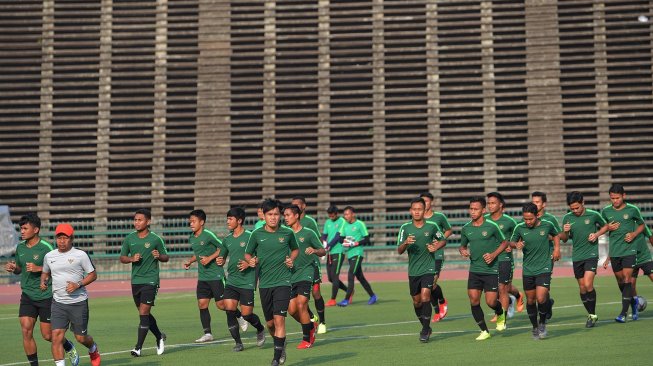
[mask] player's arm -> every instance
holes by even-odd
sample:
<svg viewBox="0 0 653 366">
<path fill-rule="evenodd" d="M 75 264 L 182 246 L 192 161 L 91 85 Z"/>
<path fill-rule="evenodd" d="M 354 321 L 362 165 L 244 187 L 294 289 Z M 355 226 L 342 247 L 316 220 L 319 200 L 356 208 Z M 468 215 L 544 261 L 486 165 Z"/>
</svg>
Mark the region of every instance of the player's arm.
<svg viewBox="0 0 653 366">
<path fill-rule="evenodd" d="M 626 234 L 624 240 L 628 243 L 632 242 L 637 236 L 643 232 L 645 225 L 644 223 L 639 224 L 637 227 L 633 232 L 629 233 Z"/>
<path fill-rule="evenodd" d="M 160 239 L 158 246 L 159 249 L 157 249 L 153 250 L 152 253 L 153 257 L 160 262 L 164 263 L 169 261 L 169 256 L 162 238 L 158 238 Z"/>
<path fill-rule="evenodd" d="M 43 291 L 47 290 L 48 286 L 48 282 L 50 278 L 50 275 L 49 268 L 41 271 L 40 282 L 40 289 Z"/>
<path fill-rule="evenodd" d="M 196 262 L 196 257 L 194 254 L 192 257 L 188 259 L 184 264 L 183 262 L 183 266 L 185 270 L 188 270 L 192 264 Z"/>
<path fill-rule="evenodd" d="M 122 245 L 119 259 L 121 263 L 126 264 L 132 263 L 139 262 L 142 257 L 140 253 L 137 253 L 132 256 L 128 255 L 130 254 L 130 246 L 127 240 L 125 240 Z"/>
<path fill-rule="evenodd" d="M 320 257 L 326 255 L 326 250 L 322 245 L 322 244 L 319 237 L 318 239 L 317 233 L 311 237 L 310 245 L 306 248 L 305 253 L 305 254 L 309 255 L 314 254 Z"/>
<path fill-rule="evenodd" d="M 567 221 L 566 222 L 563 226 L 562 228 L 562 232 L 560 232 L 559 237 L 559 239 L 566 243 L 570 237 L 571 236 L 571 232 L 572 224 L 568 221 L 566 220 L 567 216 L 566 214 L 564 218 L 563 216 L 563 222 Z"/>
<path fill-rule="evenodd" d="M 336 233 L 332 239 L 327 244 L 327 249 L 329 250 L 334 246 L 339 243 L 342 243 L 344 240 L 344 238 L 345 237 L 341 236 L 340 232 L 336 232 Z"/>
<path fill-rule="evenodd" d="M 508 241 L 504 239 L 497 248 L 496 250 L 491 253 L 484 253 L 483 257 L 486 263 L 489 264 L 493 262 L 502 252 L 504 252 L 508 245 Z"/>
<path fill-rule="evenodd" d="M 399 255 L 403 254 L 407 249 L 410 244 L 414 243 L 415 239 L 412 235 L 407 236 L 404 240 L 404 236 L 405 230 L 404 232 L 403 226 L 398 233 L 397 242 L 397 251 Z"/>
<path fill-rule="evenodd" d="M 5 270 L 10 273 L 16 274 L 17 275 L 21 273 L 22 272 L 22 268 L 20 266 L 15 260 L 11 260 L 11 261 L 5 264 Z"/>
<path fill-rule="evenodd" d="M 350 244 L 351 247 L 360 246 L 358 245 L 363 246 L 370 245 L 371 242 L 370 237 L 369 235 L 365 235 L 360 241 L 350 243 Z"/>
<path fill-rule="evenodd" d="M 470 255 L 468 248 L 468 239 L 463 230 L 462 232 L 461 230 L 461 240 L 460 245 L 458 249 L 460 254 L 464 257 L 469 257 Z"/>
<path fill-rule="evenodd" d="M 560 249 L 560 239 L 559 235 L 553 235 L 553 239 L 554 247 L 552 257 L 553 260 L 556 261 L 560 260 L 561 256 Z"/>
</svg>

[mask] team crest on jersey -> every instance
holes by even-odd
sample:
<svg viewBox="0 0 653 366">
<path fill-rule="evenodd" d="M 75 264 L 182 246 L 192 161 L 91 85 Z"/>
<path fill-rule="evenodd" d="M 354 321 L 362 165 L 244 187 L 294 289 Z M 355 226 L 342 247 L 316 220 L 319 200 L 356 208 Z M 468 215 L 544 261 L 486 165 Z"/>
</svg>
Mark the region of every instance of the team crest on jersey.
<svg viewBox="0 0 653 366">
<path fill-rule="evenodd" d="M 35 261 L 39 259 L 39 255 L 38 254 L 34 254 L 33 257 L 33 258 Z"/>
<path fill-rule="evenodd" d="M 504 227 L 504 225 L 503 224 L 499 224 L 499 227 L 502 231 Z"/>
<path fill-rule="evenodd" d="M 206 243 L 204 241 L 200 241 L 200 245 L 202 246 Z"/>
<path fill-rule="evenodd" d="M 280 237 L 279 240 L 280 243 L 284 243 L 284 238 L 282 237 Z"/>
<path fill-rule="evenodd" d="M 483 231 L 482 234 L 482 236 L 486 237 L 488 235 L 487 231 Z"/>
<path fill-rule="evenodd" d="M 584 223 L 587 225 L 591 224 L 590 223 L 590 220 L 589 219 L 585 219 Z"/>
<path fill-rule="evenodd" d="M 303 243 L 305 239 L 304 237 L 300 237 L 299 240 L 299 241 Z"/>
<path fill-rule="evenodd" d="M 72 264 L 74 262 L 74 258 L 69 258 L 68 260 L 69 264 Z"/>
<path fill-rule="evenodd" d="M 623 218 L 627 220 L 629 217 L 629 215 L 628 214 L 624 214 L 623 217 Z"/>
<path fill-rule="evenodd" d="M 545 235 L 545 231 L 543 230 L 541 230 L 540 233 L 541 236 L 544 236 Z"/>
<path fill-rule="evenodd" d="M 424 235 L 426 237 L 428 237 L 432 234 L 429 232 L 425 232 Z"/>
<path fill-rule="evenodd" d="M 152 245 L 148 242 L 146 242 L 144 245 L 145 248 L 148 248 Z"/>
<path fill-rule="evenodd" d="M 246 242 L 242 241 L 244 242 L 240 242 L 240 247 L 245 247 L 246 246 Z"/>
</svg>

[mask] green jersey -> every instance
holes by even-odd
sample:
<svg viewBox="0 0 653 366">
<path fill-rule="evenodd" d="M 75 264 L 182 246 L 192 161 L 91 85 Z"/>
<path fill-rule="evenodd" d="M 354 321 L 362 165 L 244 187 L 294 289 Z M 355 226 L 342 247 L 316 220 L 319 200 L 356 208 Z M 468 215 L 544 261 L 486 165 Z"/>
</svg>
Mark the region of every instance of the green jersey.
<svg viewBox="0 0 653 366">
<path fill-rule="evenodd" d="M 299 250 L 299 253 L 293 264 L 291 280 L 291 284 L 292 284 L 302 281 L 308 281 L 313 283 L 315 270 L 315 262 L 317 255 L 313 254 L 309 255 L 305 254 L 306 249 L 310 247 L 317 249 L 323 248 L 321 241 L 315 232 L 311 229 L 304 227 L 294 234 L 295 236 Z"/>
<path fill-rule="evenodd" d="M 618 229 L 609 232 L 609 257 L 620 257 L 632 255 L 636 255 L 637 251 L 637 240 L 644 239 L 644 235 L 640 235 L 629 243 L 625 241 L 625 235 L 633 231 L 640 225 L 644 223 L 640 211 L 637 206 L 627 203 L 620 210 L 616 210 L 611 204 L 604 207 L 601 214 L 607 223 L 615 222 L 620 224 Z"/>
<path fill-rule="evenodd" d="M 339 216 L 336 220 L 327 219 L 324 225 L 323 230 L 323 234 L 326 235 L 326 240 L 328 244 L 335 236 L 345 221 L 343 217 Z M 338 254 L 343 253 L 343 248 L 341 243 L 337 242 L 330 250 L 330 254 Z"/>
<path fill-rule="evenodd" d="M 495 220 L 492 219 L 491 214 L 487 214 L 483 217 L 488 220 L 496 223 L 503 234 L 505 238 L 510 238 L 517 223 L 513 218 L 503 213 L 499 219 Z M 499 255 L 499 262 L 503 262 L 508 261 L 513 263 L 513 256 L 512 251 L 504 252 Z"/>
<path fill-rule="evenodd" d="M 427 246 L 434 241 L 444 241 L 444 235 L 441 231 L 440 227 L 434 222 L 428 221 L 424 222 L 422 226 L 418 227 L 411 221 L 402 225 L 398 233 L 397 242 L 398 247 L 404 242 L 409 235 L 415 237 L 415 242 L 407 246 L 407 251 L 409 260 L 408 271 L 408 276 L 421 276 L 427 274 L 435 274 L 435 253 L 429 252 Z"/>
<path fill-rule="evenodd" d="M 350 242 L 360 242 L 364 238 L 369 235 L 365 224 L 361 221 L 356 219 L 352 224 L 344 220 L 342 225 L 339 230 L 339 233 L 341 237 Z M 359 245 L 352 247 L 344 247 L 348 258 L 350 259 L 358 256 L 363 257 L 363 247 Z"/>
<path fill-rule="evenodd" d="M 649 262 L 653 260 L 653 258 L 648 247 L 648 243 L 646 239 L 652 235 L 651 230 L 646 225 L 643 232 L 644 240 L 639 240 L 637 244 L 637 248 L 636 265 L 638 265 Z"/>
<path fill-rule="evenodd" d="M 430 221 L 436 223 L 439 227 L 442 233 L 446 232 L 448 230 L 452 228 L 447 218 L 443 213 L 439 212 L 433 212 L 433 215 L 429 217 L 424 217 L 425 221 Z M 444 260 L 444 247 L 435 252 L 435 260 Z"/>
<path fill-rule="evenodd" d="M 250 267 L 242 271 L 239 270 L 238 265 L 239 261 L 244 259 L 245 249 L 252 232 L 245 230 L 238 237 L 234 237 L 233 232 L 223 239 L 222 248 L 220 253 L 220 257 L 229 258 L 229 261 L 227 269 L 228 276 L 225 284 L 238 288 L 253 290 L 255 289 L 256 276 L 255 268 Z"/>
<path fill-rule="evenodd" d="M 159 285 L 159 261 L 152 256 L 152 251 L 157 250 L 160 255 L 167 255 L 167 251 L 163 239 L 155 233 L 150 231 L 145 238 L 140 238 L 136 230 L 126 237 L 122 245 L 120 256 L 133 256 L 139 252 L 142 258 L 137 262 L 132 263 L 131 280 L 131 284 L 147 284 L 157 286 Z"/>
<path fill-rule="evenodd" d="M 497 224 L 488 220 L 483 220 L 482 224 L 475 227 L 471 221 L 464 225 L 461 230 L 461 246 L 467 247 L 470 254 L 470 264 L 469 271 L 473 273 L 484 274 L 494 274 L 498 275 L 498 260 L 496 259 L 488 265 L 483 258 L 484 253 L 493 253 L 506 239 Z"/>
<path fill-rule="evenodd" d="M 549 242 L 549 235 L 555 236 L 559 234 L 555 224 L 547 220 L 540 219 L 538 224 L 532 228 L 528 227 L 524 222 L 519 223 L 516 227 L 511 237 L 511 242 L 516 242 L 520 240 L 524 243 L 523 252 L 523 276 L 534 276 L 546 273 L 551 273 L 553 268 L 552 251 Z"/>
<path fill-rule="evenodd" d="M 52 245 L 41 238 L 34 246 L 28 248 L 26 241 L 20 242 L 16 248 L 15 259 L 16 265 L 20 267 L 22 271 L 20 274 L 22 292 L 34 301 L 44 300 L 52 297 L 52 287 L 50 283 L 45 291 L 41 291 L 40 286 L 40 282 L 41 272 L 27 272 L 27 263 L 33 263 L 34 265 L 42 267 L 45 254 L 53 250 Z"/>
<path fill-rule="evenodd" d="M 307 228 L 315 232 L 319 240 L 320 233 L 318 225 L 315 219 L 308 215 L 305 215 L 304 217 L 300 219 L 300 223 L 302 227 Z M 319 259 L 317 256 L 314 256 L 314 261 L 315 265 L 318 270 L 318 272 L 321 272 L 321 269 Z"/>
<path fill-rule="evenodd" d="M 266 222 L 265 220 L 259 220 L 255 223 L 254 230 L 255 230 L 260 228 L 264 226 Z"/>
<path fill-rule="evenodd" d="M 245 253 L 252 255 L 255 253 L 259 261 L 259 288 L 269 288 L 283 286 L 290 286 L 291 270 L 285 265 L 285 260 L 292 250 L 298 249 L 297 242 L 293 231 L 287 227 L 279 226 L 275 232 L 269 232 L 263 227 L 253 231 L 247 243 Z"/>
<path fill-rule="evenodd" d="M 209 281 L 222 280 L 225 276 L 223 267 L 217 265 L 215 260 L 211 261 L 206 265 L 202 265 L 200 262 L 200 257 L 207 257 L 213 255 L 218 248 L 222 248 L 221 242 L 214 233 L 204 228 L 197 238 L 194 234 L 190 234 L 189 241 L 194 254 L 197 260 L 198 268 L 198 281 Z"/>
<path fill-rule="evenodd" d="M 563 218 L 563 225 L 570 224 L 571 228 L 568 235 L 572 240 L 572 261 L 580 261 L 592 258 L 599 258 L 598 245 L 598 240 L 591 242 L 588 239 L 589 235 L 596 232 L 598 228 L 602 227 L 607 223 L 599 212 L 589 209 L 585 209 L 585 211 L 580 217 L 571 212 L 567 213 Z"/>
</svg>

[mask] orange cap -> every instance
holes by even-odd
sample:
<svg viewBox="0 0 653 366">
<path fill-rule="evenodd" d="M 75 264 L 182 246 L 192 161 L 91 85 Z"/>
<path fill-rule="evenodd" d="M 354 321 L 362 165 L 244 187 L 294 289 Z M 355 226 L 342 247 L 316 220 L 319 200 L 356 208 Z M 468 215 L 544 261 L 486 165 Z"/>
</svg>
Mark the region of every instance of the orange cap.
<svg viewBox="0 0 653 366">
<path fill-rule="evenodd" d="M 66 223 L 58 224 L 55 230 L 55 236 L 61 234 L 63 234 L 67 236 L 72 236 L 74 232 L 73 228 L 70 224 Z"/>
</svg>

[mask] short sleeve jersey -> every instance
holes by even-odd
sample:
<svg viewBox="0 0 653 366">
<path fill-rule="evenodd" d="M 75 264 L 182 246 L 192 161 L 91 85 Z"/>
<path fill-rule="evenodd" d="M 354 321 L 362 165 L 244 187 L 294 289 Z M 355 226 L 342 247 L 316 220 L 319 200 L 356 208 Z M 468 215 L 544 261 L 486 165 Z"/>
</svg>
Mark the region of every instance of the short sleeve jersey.
<svg viewBox="0 0 653 366">
<path fill-rule="evenodd" d="M 464 225 L 461 230 L 461 246 L 468 247 L 470 255 L 470 264 L 469 271 L 473 273 L 484 274 L 494 274 L 498 275 L 498 260 L 496 259 L 488 265 L 483 258 L 484 253 L 492 253 L 500 246 L 502 242 L 506 240 L 498 225 L 490 220 L 485 220 L 480 226 L 473 226 L 471 221 Z"/>
<path fill-rule="evenodd" d="M 255 223 L 254 230 L 255 230 L 264 226 L 266 222 L 264 221 L 266 220 L 259 220 Z"/>
<path fill-rule="evenodd" d="M 340 236 L 345 239 L 351 241 L 360 242 L 364 238 L 369 235 L 365 224 L 359 220 L 355 220 L 352 224 L 344 220 L 342 225 L 339 230 Z M 344 250 L 348 258 L 353 258 L 357 256 L 363 257 L 363 247 L 359 245 L 354 247 L 344 247 Z"/>
<path fill-rule="evenodd" d="M 397 246 L 401 245 L 410 235 L 414 236 L 415 242 L 407 246 L 407 252 L 409 260 L 408 271 L 408 276 L 419 276 L 435 273 L 435 254 L 428 251 L 427 246 L 434 241 L 444 241 L 444 235 L 441 231 L 439 226 L 435 222 L 427 221 L 420 227 L 415 226 L 414 222 L 412 221 L 402 225 L 399 231 L 397 239 Z"/>
<path fill-rule="evenodd" d="M 644 237 L 640 235 L 629 243 L 625 241 L 625 235 L 633 231 L 640 225 L 644 223 L 640 211 L 637 206 L 627 203 L 622 209 L 616 210 L 611 204 L 604 207 L 601 214 L 607 223 L 616 222 L 620 224 L 617 230 L 609 232 L 609 257 L 622 257 L 632 255 L 636 255 L 637 249 L 637 240 Z"/>
<path fill-rule="evenodd" d="M 311 229 L 304 227 L 294 234 L 298 245 L 299 253 L 293 264 L 291 280 L 292 284 L 302 281 L 308 281 L 312 283 L 314 279 L 315 269 L 315 261 L 318 257 L 314 254 L 309 255 L 305 254 L 305 250 L 310 247 L 317 249 L 323 248 L 320 240 L 316 233 Z"/>
<path fill-rule="evenodd" d="M 43 272 L 50 273 L 52 278 L 52 282 L 53 298 L 56 302 L 64 304 L 74 304 L 88 299 L 88 295 L 85 287 L 81 287 L 69 294 L 66 290 L 68 282 L 76 283 L 82 280 L 86 274 L 94 272 L 95 268 L 86 252 L 72 247 L 69 251 L 62 253 L 57 250 L 53 250 L 46 254 L 43 268 Z"/>
<path fill-rule="evenodd" d="M 142 238 L 138 237 L 138 232 L 134 231 L 127 236 L 123 242 L 120 254 L 122 256 L 133 256 L 137 253 L 141 253 L 141 258 L 138 262 L 132 263 L 131 280 L 131 284 L 147 284 L 157 286 L 159 285 L 159 261 L 153 257 L 152 250 L 158 250 L 160 254 L 167 255 L 167 251 L 163 239 L 155 233 L 150 231 L 146 237 Z"/>
<path fill-rule="evenodd" d="M 198 272 L 198 280 L 203 281 L 209 281 L 222 280 L 224 277 L 224 271 L 223 267 L 217 265 L 216 261 L 211 261 L 206 265 L 202 265 L 200 262 L 200 257 L 207 257 L 213 255 L 218 248 L 222 249 L 222 243 L 212 231 L 205 229 L 196 237 L 192 232 L 189 238 L 190 245 L 197 260 Z"/>
<path fill-rule="evenodd" d="M 540 219 L 539 224 L 531 229 L 523 222 L 519 223 L 516 227 L 511 237 L 511 242 L 516 242 L 521 240 L 524 244 L 523 251 L 523 276 L 534 276 L 552 272 L 553 262 L 551 257 L 552 251 L 549 245 L 549 235 L 556 236 L 559 232 L 553 223 L 547 220 Z"/>
<path fill-rule="evenodd" d="M 16 248 L 15 259 L 16 263 L 23 271 L 20 273 L 21 287 L 22 292 L 34 301 L 44 300 L 52 297 L 52 289 L 50 285 L 45 291 L 41 291 L 40 286 L 40 280 L 41 272 L 28 272 L 26 268 L 28 262 L 42 267 L 44 263 L 44 258 L 47 253 L 53 250 L 53 245 L 42 239 L 30 248 L 25 241 L 20 242 Z"/>
<path fill-rule="evenodd" d="M 447 218 L 443 213 L 439 212 L 433 212 L 432 216 L 428 218 L 424 217 L 426 221 L 430 221 L 436 223 L 439 227 L 442 233 L 443 233 L 452 228 Z M 444 247 L 435 252 L 435 260 L 444 260 Z"/>
<path fill-rule="evenodd" d="M 317 234 L 319 240 L 320 233 L 318 225 L 315 219 L 308 215 L 305 215 L 300 221 L 300 225 L 304 228 L 310 229 L 311 230 Z M 320 267 L 320 264 L 318 256 L 314 256 L 314 261 L 315 265 L 318 269 L 319 271 Z"/>
<path fill-rule="evenodd" d="M 652 234 L 650 229 L 645 225 L 645 229 L 642 236 L 643 236 L 642 240 L 638 240 L 637 246 L 636 265 L 638 265 L 649 262 L 653 260 L 648 246 L 648 242 L 646 238 L 650 237 Z"/>
<path fill-rule="evenodd" d="M 596 232 L 598 228 L 602 227 L 607 223 L 599 212 L 590 209 L 586 209 L 582 215 L 578 216 L 571 212 L 568 213 L 562 218 L 563 226 L 570 223 L 571 227 L 568 237 L 572 239 L 572 261 L 580 261 L 592 258 L 599 258 L 598 247 L 598 240 L 591 242 L 588 239 L 589 235 Z"/>
<path fill-rule="evenodd" d="M 259 261 L 259 288 L 269 288 L 283 286 L 290 286 L 291 272 L 285 263 L 286 256 L 289 256 L 291 251 L 298 248 L 294 233 L 291 229 L 280 225 L 275 232 L 269 232 L 263 227 L 253 231 L 247 243 L 245 253 L 252 255 L 255 253 Z"/>
<path fill-rule="evenodd" d="M 228 276 L 225 284 L 238 288 L 253 290 L 255 287 L 256 277 L 255 268 L 250 267 L 241 272 L 238 268 L 238 264 L 240 260 L 244 260 L 244 256 L 246 247 L 252 232 L 245 230 L 238 237 L 234 237 L 232 232 L 222 242 L 223 249 L 220 253 L 220 257 L 229 258 L 229 261 L 227 269 Z"/>
<path fill-rule="evenodd" d="M 323 234 L 327 235 L 326 239 L 328 243 L 333 239 L 338 232 L 340 228 L 345 221 L 343 217 L 339 216 L 336 220 L 327 219 L 324 225 L 323 230 Z M 342 244 L 338 241 L 330 250 L 330 254 L 338 254 L 343 253 L 343 249 Z"/>
<path fill-rule="evenodd" d="M 503 234 L 505 238 L 510 238 L 517 223 L 513 218 L 505 214 L 504 214 L 497 220 L 493 220 L 490 214 L 486 214 L 485 217 L 488 220 L 496 223 Z M 499 255 L 499 262 L 504 262 L 508 261 L 512 263 L 513 261 L 513 256 L 512 251 L 507 252 L 505 251 Z"/>
</svg>

